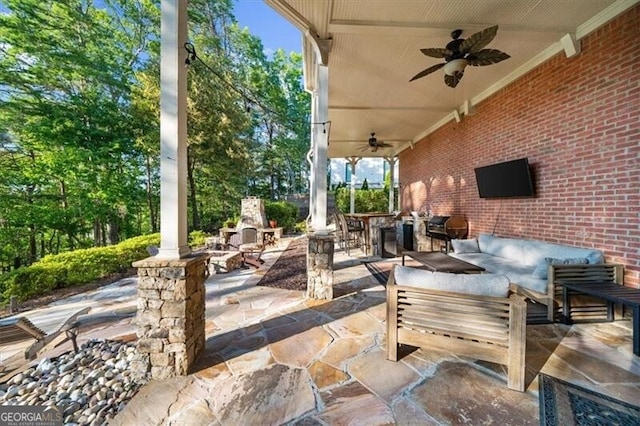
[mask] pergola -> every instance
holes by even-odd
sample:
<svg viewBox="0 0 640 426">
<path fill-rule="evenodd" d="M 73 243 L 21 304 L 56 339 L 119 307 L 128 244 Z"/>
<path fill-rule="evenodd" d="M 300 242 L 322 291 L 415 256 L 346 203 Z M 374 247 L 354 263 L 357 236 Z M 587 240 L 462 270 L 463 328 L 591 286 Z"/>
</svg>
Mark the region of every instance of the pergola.
<svg viewBox="0 0 640 426">
<path fill-rule="evenodd" d="M 355 165 L 371 133 L 388 145 L 366 155 L 393 159 L 453 120 L 459 122 L 474 113 L 474 107 L 550 58 L 563 52 L 569 59 L 580 52 L 581 39 L 633 6 L 640 0 L 540 0 L 535 2 L 498 0 L 436 1 L 264 0 L 303 32 L 304 71 L 305 87 L 312 94 L 310 211 L 311 215 L 307 264 L 307 297 L 331 300 L 333 279 L 332 264 L 334 241 L 327 231 L 326 178 L 325 174 L 327 159 L 333 157 L 348 158 Z M 186 74 L 187 0 L 161 0 L 161 244 L 158 255 L 136 263 L 139 277 L 138 328 L 142 369 L 150 363 L 153 377 L 157 379 L 184 374 L 204 347 L 204 263 L 198 254 L 191 254 L 187 242 Z M 420 49 L 447 46 L 453 30 L 460 29 L 464 38 L 495 24 L 500 30 L 487 47 L 511 54 L 510 59 L 485 67 L 467 67 L 462 84 L 454 88 L 444 85 L 442 70 L 410 83 L 411 76 L 441 60 L 422 55 Z"/>
<path fill-rule="evenodd" d="M 264 0 L 267 4 L 300 29 L 303 39 L 305 89 L 312 94 L 311 144 L 313 161 L 310 196 L 311 228 L 318 234 L 326 233 L 326 186 L 325 165 L 328 158 L 347 158 L 353 169 L 362 155 L 387 158 L 392 166 L 397 154 L 409 148 L 451 120 L 459 121 L 474 113 L 474 106 L 561 51 L 570 57 L 580 52 L 580 39 L 634 5 L 639 0 L 592 0 L 586 1 L 544 0 L 531 3 L 499 0 L 455 1 L 423 1 L 407 0 L 370 2 L 343 0 Z M 162 1 L 161 124 L 161 238 L 160 257 L 179 258 L 187 255 L 186 182 L 186 77 L 184 44 L 187 40 L 187 0 Z M 467 67 L 462 84 L 455 88 L 444 85 L 442 69 L 411 83 L 409 79 L 420 71 L 443 60 L 424 56 L 419 49 L 446 46 L 454 29 L 462 29 L 462 39 L 493 25 L 499 25 L 498 33 L 487 47 L 508 53 L 512 57 L 499 63 L 483 67 Z M 373 152 L 365 148 L 372 131 L 386 146 Z"/>
</svg>

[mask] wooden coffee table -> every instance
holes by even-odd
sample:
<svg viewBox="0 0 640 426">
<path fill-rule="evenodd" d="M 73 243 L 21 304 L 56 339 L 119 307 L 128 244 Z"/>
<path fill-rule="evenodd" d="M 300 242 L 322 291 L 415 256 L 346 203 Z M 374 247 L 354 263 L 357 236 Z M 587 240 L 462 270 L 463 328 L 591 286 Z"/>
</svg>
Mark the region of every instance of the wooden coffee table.
<svg viewBox="0 0 640 426">
<path fill-rule="evenodd" d="M 479 273 L 486 270 L 483 268 L 439 252 L 430 252 L 404 251 L 402 257 L 402 265 L 405 265 L 405 255 L 415 260 L 423 265 L 431 271 L 436 272 L 461 273 Z"/>
<path fill-rule="evenodd" d="M 571 294 L 584 294 L 596 297 L 607 301 L 607 318 L 609 322 L 614 320 L 614 313 L 613 304 L 618 303 L 632 307 L 633 311 L 632 323 L 633 333 L 633 352 L 636 356 L 640 356 L 640 290 L 615 283 L 593 281 L 595 282 L 582 282 L 578 283 L 566 282 L 561 283 L 563 288 L 563 317 L 565 324 L 571 324 Z"/>
</svg>

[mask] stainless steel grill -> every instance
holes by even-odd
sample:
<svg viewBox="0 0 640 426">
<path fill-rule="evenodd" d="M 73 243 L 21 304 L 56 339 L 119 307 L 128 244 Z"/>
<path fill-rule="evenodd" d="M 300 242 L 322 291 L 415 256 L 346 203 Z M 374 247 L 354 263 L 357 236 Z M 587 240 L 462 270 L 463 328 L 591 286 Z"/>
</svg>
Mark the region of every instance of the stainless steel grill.
<svg viewBox="0 0 640 426">
<path fill-rule="evenodd" d="M 466 238 L 468 231 L 468 223 L 464 218 L 457 216 L 433 216 L 428 220 L 426 232 L 427 236 L 431 238 L 431 246 L 433 247 L 433 239 L 445 241 L 445 249 L 447 253 L 450 250 L 449 243 L 451 239 L 462 239 Z"/>
</svg>

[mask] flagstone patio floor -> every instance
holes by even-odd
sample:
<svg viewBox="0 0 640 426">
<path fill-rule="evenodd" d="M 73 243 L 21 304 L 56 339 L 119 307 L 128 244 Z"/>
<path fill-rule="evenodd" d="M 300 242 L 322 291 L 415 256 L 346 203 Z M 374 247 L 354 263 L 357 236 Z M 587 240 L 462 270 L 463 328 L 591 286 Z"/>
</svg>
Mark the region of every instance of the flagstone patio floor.
<svg viewBox="0 0 640 426">
<path fill-rule="evenodd" d="M 542 372 L 632 403 L 640 402 L 640 359 L 632 354 L 630 320 L 569 326 L 557 324 L 527 326 L 527 392 L 521 393 L 507 389 L 505 371 L 501 366 L 462 358 L 450 353 L 420 349 L 409 353 L 399 362 L 387 361 L 385 354 L 385 291 L 361 261 L 374 260 L 352 250 L 350 258 L 342 250 L 336 250 L 334 284 L 338 297 L 331 301 L 309 301 L 299 292 L 254 286 L 263 271 L 258 271 L 241 284 L 222 275 L 211 277 L 207 283 L 207 347 L 189 376 L 146 385 L 115 420 L 114 424 L 237 425 L 391 425 L 490 424 L 513 425 L 539 424 L 537 373 Z"/>
<path fill-rule="evenodd" d="M 189 376 L 147 383 L 110 424 L 117 425 L 399 425 L 493 424 L 508 425 L 539 424 L 538 387 L 537 375 L 541 372 L 634 404 L 640 402 L 640 358 L 632 354 L 630 321 L 573 325 L 551 324 L 527 326 L 527 391 L 522 393 L 507 389 L 504 367 L 459 357 L 451 353 L 421 349 L 410 351 L 398 362 L 387 361 L 385 354 L 385 289 L 371 274 L 363 262 L 373 261 L 399 263 L 399 259 L 368 258 L 356 250 L 351 250 L 351 258 L 336 248 L 334 282 L 336 298 L 330 301 L 305 300 L 303 292 L 255 286 L 285 247 L 284 243 L 264 254 L 265 264 L 259 269 L 240 269 L 230 273 L 213 275 L 207 279 L 206 324 L 206 347 Z M 118 289 L 117 297 L 98 297 L 94 305 L 97 312 L 124 312 L 129 313 L 104 325 L 83 330 L 78 342 L 94 337 L 135 339 L 134 318 L 130 313 L 135 306 L 135 278 L 113 289 Z"/>
</svg>

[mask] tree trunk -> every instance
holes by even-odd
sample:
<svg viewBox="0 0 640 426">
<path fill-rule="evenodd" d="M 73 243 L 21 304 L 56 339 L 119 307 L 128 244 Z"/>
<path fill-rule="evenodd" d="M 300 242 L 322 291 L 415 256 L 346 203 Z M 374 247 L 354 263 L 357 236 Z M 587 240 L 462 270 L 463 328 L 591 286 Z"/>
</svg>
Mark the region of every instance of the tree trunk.
<svg viewBox="0 0 640 426">
<path fill-rule="evenodd" d="M 67 229 L 67 235 L 69 247 L 70 250 L 74 250 L 75 247 L 74 242 L 74 238 L 75 236 L 71 230 L 71 226 L 69 222 L 70 219 L 68 215 L 68 203 L 66 191 L 66 185 L 63 179 L 59 181 L 61 200 L 61 206 L 65 214 L 66 222 L 65 226 Z"/>
<path fill-rule="evenodd" d="M 93 228 L 93 233 L 94 245 L 97 246 L 101 246 L 102 244 L 102 228 L 99 219 L 96 218 L 94 221 Z"/>
<path fill-rule="evenodd" d="M 102 221 L 100 223 L 101 242 L 101 246 L 106 246 L 107 244 L 107 236 L 106 223 Z"/>
<path fill-rule="evenodd" d="M 36 225 L 32 223 L 29 226 L 29 265 L 35 262 L 37 258 L 37 252 L 36 229 Z"/>
<path fill-rule="evenodd" d="M 152 168 L 150 158 L 148 155 L 146 158 L 146 190 L 147 200 L 149 211 L 150 222 L 152 234 L 158 232 L 159 228 L 157 217 L 157 212 L 155 204 L 153 200 Z"/>
<path fill-rule="evenodd" d="M 119 241 L 119 236 L 120 228 L 117 219 L 113 218 L 110 219 L 108 230 L 109 228 L 108 236 L 109 234 L 109 244 L 114 245 L 118 243 Z"/>
</svg>

